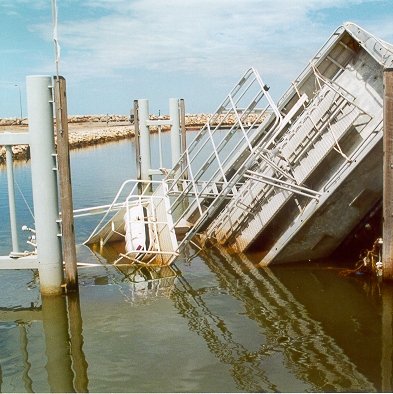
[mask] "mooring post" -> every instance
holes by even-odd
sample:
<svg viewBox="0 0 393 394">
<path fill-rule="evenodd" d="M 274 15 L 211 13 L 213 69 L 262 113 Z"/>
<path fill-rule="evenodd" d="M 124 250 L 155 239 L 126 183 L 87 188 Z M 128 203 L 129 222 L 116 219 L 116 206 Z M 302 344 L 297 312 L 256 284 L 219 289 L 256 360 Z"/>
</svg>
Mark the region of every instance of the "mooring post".
<svg viewBox="0 0 393 394">
<path fill-rule="evenodd" d="M 384 154 L 383 163 L 383 250 L 382 254 L 383 264 L 383 279 L 393 280 L 393 68 L 389 68 L 384 70 L 383 76 L 384 86 L 383 115 L 383 150 Z"/>
<path fill-rule="evenodd" d="M 58 201 L 56 171 L 55 149 L 54 142 L 52 80 L 51 76 L 28 76 L 26 79 L 31 159 L 32 185 L 35 224 L 37 247 L 37 253 L 39 262 L 40 292 L 45 295 L 57 295 L 62 293 L 63 272 L 61 246 L 59 235 Z"/>
<path fill-rule="evenodd" d="M 138 100 L 134 100 L 133 108 L 134 118 L 134 125 L 135 143 L 136 173 L 136 177 L 139 181 L 141 178 L 141 163 L 140 144 L 140 140 L 139 119 L 139 115 Z"/>
<path fill-rule="evenodd" d="M 19 252 L 18 234 L 16 217 L 15 198 L 14 176 L 13 169 L 13 159 L 12 146 L 6 144 L 6 156 L 7 176 L 8 192 L 9 206 L 10 222 L 11 230 L 12 248 L 12 252 L 17 253 Z"/>
<path fill-rule="evenodd" d="M 180 115 L 181 140 L 181 155 L 183 155 L 182 164 L 182 169 L 183 177 L 184 179 L 188 179 L 188 174 L 186 170 L 187 164 L 187 158 L 184 154 L 187 148 L 186 131 L 185 110 L 185 104 L 184 99 L 180 99 L 179 105 Z"/>
<path fill-rule="evenodd" d="M 61 207 L 61 225 L 63 258 L 64 262 L 66 287 L 67 291 L 78 291 L 77 260 L 76 253 L 73 212 L 72 190 L 69 149 L 68 116 L 67 109 L 66 80 L 61 76 L 54 78 L 54 91 L 56 115 L 57 154 L 58 162 L 59 180 L 59 184 Z"/>
<path fill-rule="evenodd" d="M 150 134 L 149 127 L 147 123 L 149 119 L 149 103 L 147 99 L 138 99 L 138 115 L 139 134 L 140 164 L 140 180 L 147 181 L 151 180 L 150 170 L 151 168 L 151 161 L 150 138 Z"/>
<path fill-rule="evenodd" d="M 177 98 L 169 98 L 169 112 L 171 123 L 171 150 L 172 168 L 179 161 L 181 154 L 181 141 L 180 124 L 179 101 Z"/>
</svg>

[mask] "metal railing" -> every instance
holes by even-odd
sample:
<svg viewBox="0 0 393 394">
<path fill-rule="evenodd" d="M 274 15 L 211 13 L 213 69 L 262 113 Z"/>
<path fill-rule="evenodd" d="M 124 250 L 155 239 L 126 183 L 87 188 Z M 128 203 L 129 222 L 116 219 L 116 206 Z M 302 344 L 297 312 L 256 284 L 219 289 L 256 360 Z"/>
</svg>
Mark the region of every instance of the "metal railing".
<svg viewBox="0 0 393 394">
<path fill-rule="evenodd" d="M 190 222 L 192 226 L 180 243 L 180 247 L 190 240 L 199 230 L 203 225 L 205 220 L 213 215 L 222 203 L 232 197 L 237 191 L 242 179 L 248 159 L 255 154 L 255 147 L 262 131 L 271 136 L 271 131 L 284 127 L 285 121 L 275 105 L 268 91 L 269 89 L 255 69 L 251 67 L 242 77 L 191 143 L 178 162 L 165 178 L 168 185 L 168 194 L 177 196 L 171 200 L 171 212 L 177 219 L 174 226 L 184 219 Z M 190 181 L 186 184 L 182 183 L 186 173 Z M 230 127 L 223 127 L 229 123 Z"/>
</svg>

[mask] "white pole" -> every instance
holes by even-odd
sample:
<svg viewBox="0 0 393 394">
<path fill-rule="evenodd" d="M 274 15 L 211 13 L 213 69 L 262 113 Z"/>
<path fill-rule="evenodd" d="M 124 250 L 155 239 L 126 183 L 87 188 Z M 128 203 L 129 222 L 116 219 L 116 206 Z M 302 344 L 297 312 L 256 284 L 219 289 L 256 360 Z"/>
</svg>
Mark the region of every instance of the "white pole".
<svg viewBox="0 0 393 394">
<path fill-rule="evenodd" d="M 6 155 L 7 175 L 8 191 L 9 205 L 10 223 L 11 227 L 12 249 L 13 253 L 18 253 L 19 251 L 17 224 L 16 214 L 15 201 L 14 175 L 13 170 L 13 159 L 12 146 L 6 144 Z"/>
<path fill-rule="evenodd" d="M 62 256 L 58 222 L 59 217 L 58 210 L 58 200 L 54 138 L 53 113 L 52 80 L 50 76 L 28 76 L 26 80 L 31 158 L 32 185 L 38 260 L 39 264 L 40 286 L 41 293 L 45 295 L 57 295 L 62 293 L 61 285 L 63 280 Z"/>
<path fill-rule="evenodd" d="M 172 167 L 174 167 L 178 162 L 180 158 L 181 154 L 181 130 L 180 123 L 179 104 L 179 100 L 176 98 L 169 98 L 169 111 L 171 122 L 171 147 Z"/>
<path fill-rule="evenodd" d="M 150 170 L 151 168 L 151 162 L 150 139 L 150 132 L 147 123 L 149 119 L 149 103 L 147 99 L 138 99 L 139 122 L 139 126 L 140 134 L 139 140 L 140 144 L 140 154 L 141 180 L 147 181 L 151 180 Z"/>
</svg>

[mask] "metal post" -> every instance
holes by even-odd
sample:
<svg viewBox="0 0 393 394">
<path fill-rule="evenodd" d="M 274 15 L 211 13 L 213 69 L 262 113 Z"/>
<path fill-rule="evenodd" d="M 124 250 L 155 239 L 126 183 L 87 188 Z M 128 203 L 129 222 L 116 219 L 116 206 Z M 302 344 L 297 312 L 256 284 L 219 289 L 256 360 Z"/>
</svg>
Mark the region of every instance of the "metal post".
<svg viewBox="0 0 393 394">
<path fill-rule="evenodd" d="M 134 100 L 133 110 L 134 114 L 134 129 L 135 139 L 136 161 L 136 177 L 139 181 L 141 178 L 141 163 L 140 144 L 140 140 L 139 119 L 139 115 L 138 100 Z"/>
<path fill-rule="evenodd" d="M 187 158 L 184 154 L 187 148 L 186 131 L 185 110 L 185 104 L 184 99 L 180 99 L 179 103 L 180 115 L 181 138 L 181 154 L 183 158 L 182 161 L 182 171 L 184 179 L 188 179 L 188 174 L 186 170 L 187 164 Z"/>
<path fill-rule="evenodd" d="M 169 98 L 169 111 L 171 122 L 171 147 L 172 167 L 174 167 L 178 162 L 180 158 L 181 154 L 181 140 L 180 125 L 179 102 L 178 98 Z"/>
<path fill-rule="evenodd" d="M 150 170 L 151 168 L 151 162 L 150 139 L 150 132 L 147 123 L 149 119 L 149 104 L 148 100 L 144 99 L 139 99 L 138 102 L 139 127 L 140 135 L 139 141 L 140 155 L 140 164 L 141 180 L 147 181 L 151 180 Z"/>
<path fill-rule="evenodd" d="M 66 80 L 62 77 L 54 77 L 55 89 L 56 126 L 57 136 L 57 145 L 59 176 L 59 185 L 61 204 L 61 220 L 63 256 L 65 267 L 65 275 L 67 291 L 78 291 L 77 259 L 76 254 L 73 212 L 72 190 L 69 149 L 68 130 L 67 102 L 66 95 Z"/>
<path fill-rule="evenodd" d="M 19 85 L 17 84 L 13 85 L 18 88 L 19 96 L 19 104 L 20 112 L 20 116 L 21 122 L 23 118 L 22 105 L 21 89 Z"/>
<path fill-rule="evenodd" d="M 62 290 L 63 271 L 60 239 L 58 235 L 59 230 L 58 221 L 58 200 L 56 176 L 53 118 L 52 78 L 48 76 L 28 76 L 26 80 L 27 88 L 27 101 L 29 125 L 31 159 L 32 185 L 38 258 L 39 262 L 40 288 L 42 294 L 51 295 L 61 294 Z"/>
<path fill-rule="evenodd" d="M 17 253 L 19 252 L 18 236 L 16 215 L 15 200 L 14 180 L 13 165 L 12 146 L 6 145 L 6 154 L 7 176 L 8 191 L 9 207 L 10 220 L 12 243 L 12 252 Z"/>
</svg>

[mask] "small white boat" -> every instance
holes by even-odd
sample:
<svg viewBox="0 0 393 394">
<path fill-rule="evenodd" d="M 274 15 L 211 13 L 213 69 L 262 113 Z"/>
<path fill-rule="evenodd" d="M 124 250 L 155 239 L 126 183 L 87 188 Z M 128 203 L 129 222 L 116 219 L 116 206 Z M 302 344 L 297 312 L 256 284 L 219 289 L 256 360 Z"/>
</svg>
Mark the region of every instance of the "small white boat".
<svg viewBox="0 0 393 394">
<path fill-rule="evenodd" d="M 174 223 L 172 217 L 169 213 L 170 209 L 170 203 L 167 194 L 167 185 L 160 181 L 152 181 L 146 182 L 135 180 L 128 180 L 123 183 L 111 205 L 105 207 L 105 214 L 85 243 L 101 254 L 110 256 L 110 261 L 116 264 L 138 264 L 156 266 L 170 265 L 178 255 L 178 247 Z M 124 203 L 119 204 L 118 201 L 124 189 L 129 183 L 133 186 Z M 153 193 L 148 192 L 153 184 L 157 186 Z M 141 194 L 138 193 L 141 185 L 145 186 Z M 95 213 L 103 212 L 97 209 Z"/>
<path fill-rule="evenodd" d="M 151 229 L 149 225 L 149 216 L 147 207 L 140 205 L 136 205 L 126 210 L 124 217 L 125 243 L 125 253 L 130 256 L 134 254 L 134 258 L 142 261 L 149 256 L 142 252 L 150 251 L 152 248 L 154 235 L 151 233 Z"/>
</svg>

